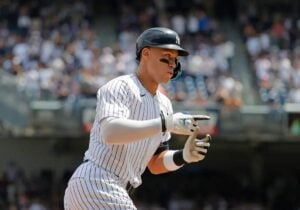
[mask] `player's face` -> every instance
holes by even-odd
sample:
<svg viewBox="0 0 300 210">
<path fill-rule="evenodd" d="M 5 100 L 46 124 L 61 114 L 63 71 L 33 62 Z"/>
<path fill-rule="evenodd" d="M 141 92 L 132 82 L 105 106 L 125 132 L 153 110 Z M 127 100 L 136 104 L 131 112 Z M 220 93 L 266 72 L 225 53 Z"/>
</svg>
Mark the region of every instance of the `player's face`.
<svg viewBox="0 0 300 210">
<path fill-rule="evenodd" d="M 149 72 L 153 78 L 157 83 L 166 83 L 172 78 L 174 69 L 176 67 L 177 63 L 178 55 L 178 51 L 176 50 L 167 49 L 155 48 L 150 48 L 148 63 L 149 63 Z"/>
</svg>

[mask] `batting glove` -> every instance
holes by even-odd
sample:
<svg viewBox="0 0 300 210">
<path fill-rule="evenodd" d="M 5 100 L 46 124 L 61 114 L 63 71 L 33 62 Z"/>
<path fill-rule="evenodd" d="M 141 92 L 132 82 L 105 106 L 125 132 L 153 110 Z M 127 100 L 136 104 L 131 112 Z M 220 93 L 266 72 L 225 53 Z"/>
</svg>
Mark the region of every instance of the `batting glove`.
<svg viewBox="0 0 300 210">
<path fill-rule="evenodd" d="M 199 139 L 196 138 L 198 132 L 196 131 L 191 135 L 190 135 L 185 144 L 183 151 L 183 159 L 188 163 L 196 162 L 200 161 L 204 159 L 208 149 L 210 146 L 209 140 L 210 142 L 211 138 L 211 137 L 208 133 L 205 138 Z"/>
<path fill-rule="evenodd" d="M 189 135 L 193 134 L 194 131 L 199 128 L 199 122 L 202 120 L 209 120 L 210 118 L 209 116 L 203 115 L 194 115 L 186 114 L 179 112 L 174 114 L 170 114 L 166 115 L 162 112 L 161 113 L 162 127 L 162 131 L 164 132 L 168 131 L 174 133 L 184 135 Z"/>
</svg>

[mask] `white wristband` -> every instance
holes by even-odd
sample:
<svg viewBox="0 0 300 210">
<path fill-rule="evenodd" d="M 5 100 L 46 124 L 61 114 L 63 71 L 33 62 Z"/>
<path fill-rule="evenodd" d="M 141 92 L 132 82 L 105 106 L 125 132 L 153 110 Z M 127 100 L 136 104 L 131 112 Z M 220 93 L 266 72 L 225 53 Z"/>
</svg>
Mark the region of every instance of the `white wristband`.
<svg viewBox="0 0 300 210">
<path fill-rule="evenodd" d="M 175 150 L 171 150 L 169 151 L 168 151 L 164 154 L 163 163 L 167 170 L 172 171 L 176 170 L 182 167 L 184 165 L 180 166 L 176 165 L 173 159 L 174 153 L 177 151 Z"/>
</svg>

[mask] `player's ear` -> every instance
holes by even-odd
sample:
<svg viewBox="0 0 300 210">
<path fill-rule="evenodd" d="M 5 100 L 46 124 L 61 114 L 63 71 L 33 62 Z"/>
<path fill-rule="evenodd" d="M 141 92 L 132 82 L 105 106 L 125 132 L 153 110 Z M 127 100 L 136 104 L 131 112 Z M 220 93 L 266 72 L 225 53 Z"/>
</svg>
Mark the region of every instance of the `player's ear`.
<svg viewBox="0 0 300 210">
<path fill-rule="evenodd" d="M 146 47 L 142 49 L 141 53 L 142 57 L 148 57 L 150 52 L 150 48 Z"/>
</svg>

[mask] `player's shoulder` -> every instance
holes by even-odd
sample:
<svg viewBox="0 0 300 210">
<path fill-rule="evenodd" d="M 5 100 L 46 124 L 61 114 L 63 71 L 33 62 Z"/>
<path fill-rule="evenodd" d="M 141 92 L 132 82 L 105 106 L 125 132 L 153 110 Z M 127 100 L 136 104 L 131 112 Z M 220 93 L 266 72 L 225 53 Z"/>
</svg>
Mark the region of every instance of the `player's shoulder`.
<svg viewBox="0 0 300 210">
<path fill-rule="evenodd" d="M 115 78 L 109 81 L 107 84 L 114 83 L 129 83 L 133 81 L 134 76 L 133 74 L 130 74 L 126 75 L 122 75 Z"/>
<path fill-rule="evenodd" d="M 134 74 L 127 74 L 129 75 L 124 75 L 116 77 L 109 81 L 104 85 L 100 88 L 98 92 L 114 92 L 117 90 L 124 93 L 127 92 L 127 93 L 132 92 L 133 92 L 133 90 L 137 89 L 137 85 Z"/>
<path fill-rule="evenodd" d="M 121 86 L 119 85 L 123 86 L 127 86 L 128 84 L 132 83 L 132 79 L 133 75 L 129 74 L 130 75 L 124 75 L 116 77 L 107 82 L 103 87 L 104 88 L 110 88 L 112 86 L 117 86 L 115 85 Z"/>
</svg>

